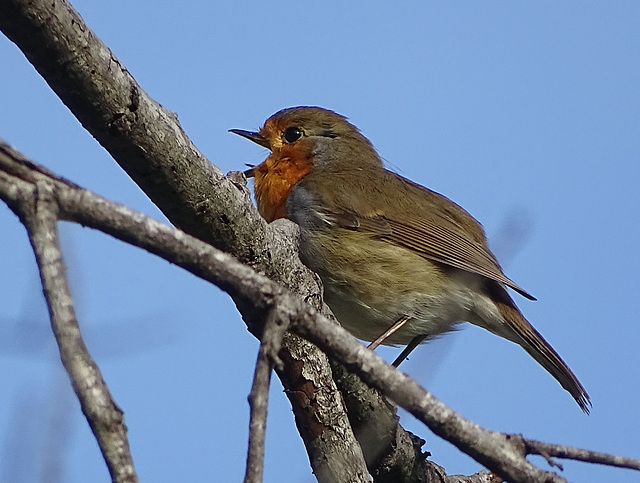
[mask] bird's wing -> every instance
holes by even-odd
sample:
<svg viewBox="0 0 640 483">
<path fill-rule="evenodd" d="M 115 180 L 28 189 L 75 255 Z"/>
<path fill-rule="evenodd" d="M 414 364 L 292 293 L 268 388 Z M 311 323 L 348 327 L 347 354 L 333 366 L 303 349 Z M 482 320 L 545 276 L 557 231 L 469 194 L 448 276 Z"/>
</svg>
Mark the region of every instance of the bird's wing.
<svg viewBox="0 0 640 483">
<path fill-rule="evenodd" d="M 376 210 L 377 213 L 366 215 L 347 209 L 341 209 L 334 205 L 329 216 L 335 224 L 343 228 L 369 234 L 377 238 L 382 239 L 411 250 L 428 259 L 453 267 L 483 276 L 512 288 L 530 300 L 536 300 L 532 295 L 504 275 L 498 262 L 486 245 L 483 234 L 481 241 L 469 234 L 469 230 L 465 230 L 445 212 L 431 209 L 427 215 L 424 210 L 416 209 L 414 214 L 394 214 L 383 208 Z M 465 212 L 463 213 L 476 223 L 476 231 L 482 228 Z"/>
</svg>

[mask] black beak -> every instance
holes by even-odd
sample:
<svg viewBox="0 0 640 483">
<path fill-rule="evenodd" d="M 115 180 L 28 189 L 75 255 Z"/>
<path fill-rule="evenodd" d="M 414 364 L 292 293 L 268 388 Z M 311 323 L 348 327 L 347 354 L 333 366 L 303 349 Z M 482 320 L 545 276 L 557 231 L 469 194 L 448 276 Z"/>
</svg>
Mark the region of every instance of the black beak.
<svg viewBox="0 0 640 483">
<path fill-rule="evenodd" d="M 259 145 L 269 149 L 271 148 L 269 142 L 262 136 L 258 133 L 244 130 L 236 129 L 230 129 L 229 132 L 239 135 L 252 141 Z"/>
</svg>

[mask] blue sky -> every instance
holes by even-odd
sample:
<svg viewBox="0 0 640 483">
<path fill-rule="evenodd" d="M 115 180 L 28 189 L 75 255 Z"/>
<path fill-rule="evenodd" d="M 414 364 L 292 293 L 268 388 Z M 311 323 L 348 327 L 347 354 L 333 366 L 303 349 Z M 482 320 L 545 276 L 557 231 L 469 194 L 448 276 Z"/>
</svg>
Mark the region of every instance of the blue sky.
<svg viewBox="0 0 640 483">
<path fill-rule="evenodd" d="M 199 148 L 225 172 L 264 159 L 266 151 L 226 132 L 230 128 L 254 129 L 279 108 L 297 105 L 321 105 L 346 115 L 370 138 L 390 168 L 455 200 L 482 222 L 508 276 L 539 298 L 537 303 L 515 298 L 526 316 L 571 366 L 593 398 L 592 415 L 584 416 L 568 394 L 520 348 L 472 326 L 417 350 L 403 368 L 448 405 L 489 429 L 521 433 L 530 438 L 638 457 L 640 390 L 640 316 L 636 310 L 640 278 L 638 185 L 640 178 L 640 4 L 635 2 L 414 2 L 407 5 L 333 2 L 267 4 L 262 2 L 93 2 L 73 1 L 81 15 L 154 99 L 178 114 L 181 124 Z M 161 260 L 88 229 L 61 224 L 81 324 L 115 398 L 124 411 L 140 481 L 238 481 L 243 476 L 248 422 L 248 396 L 257 347 L 225 293 Z M 55 460 L 63 482 L 110 481 L 99 452 L 60 369 L 38 284 L 34 260 L 24 230 L 7 207 L 0 206 L 0 441 L 0 481 L 37 481 L 38 471 Z M 46 167 L 100 194 L 158 218 L 165 219 L 61 103 L 12 43 L 0 36 L 0 136 Z M 274 378 L 268 425 L 265 481 L 314 481 L 283 390 Z M 405 415 L 402 423 L 428 441 L 426 448 L 449 473 L 474 473 L 480 466 Z M 627 481 L 640 478 L 630 471 L 566 462 L 564 476 L 573 481 Z M 383 348 L 382 355 L 391 360 L 397 351 Z M 66 437 L 53 439 L 62 427 Z"/>
</svg>

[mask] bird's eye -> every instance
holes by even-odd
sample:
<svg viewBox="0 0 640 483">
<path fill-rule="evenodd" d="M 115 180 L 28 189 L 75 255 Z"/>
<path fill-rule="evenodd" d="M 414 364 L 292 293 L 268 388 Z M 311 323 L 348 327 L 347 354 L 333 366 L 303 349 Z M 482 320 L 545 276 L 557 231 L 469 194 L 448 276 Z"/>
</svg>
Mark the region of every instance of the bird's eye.
<svg viewBox="0 0 640 483">
<path fill-rule="evenodd" d="M 291 126 L 286 128 L 283 133 L 283 137 L 286 142 L 290 144 L 294 143 L 302 137 L 303 133 L 301 129 L 295 126 Z"/>
</svg>

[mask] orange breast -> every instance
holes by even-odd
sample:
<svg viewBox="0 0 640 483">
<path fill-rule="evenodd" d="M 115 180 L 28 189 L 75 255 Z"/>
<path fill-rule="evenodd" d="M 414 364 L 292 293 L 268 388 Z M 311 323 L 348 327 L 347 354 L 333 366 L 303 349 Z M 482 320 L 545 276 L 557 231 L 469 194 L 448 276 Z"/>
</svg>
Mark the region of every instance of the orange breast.
<svg viewBox="0 0 640 483">
<path fill-rule="evenodd" d="M 254 183 L 255 196 L 259 212 L 267 222 L 286 217 L 286 202 L 289 194 L 294 185 L 308 173 L 312 166 L 312 162 L 305 156 L 296 156 L 294 152 L 288 153 L 277 152 L 272 154 L 262 163 L 254 168 L 253 173 L 255 178 Z"/>
</svg>

